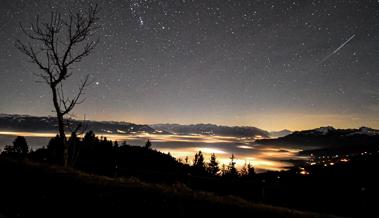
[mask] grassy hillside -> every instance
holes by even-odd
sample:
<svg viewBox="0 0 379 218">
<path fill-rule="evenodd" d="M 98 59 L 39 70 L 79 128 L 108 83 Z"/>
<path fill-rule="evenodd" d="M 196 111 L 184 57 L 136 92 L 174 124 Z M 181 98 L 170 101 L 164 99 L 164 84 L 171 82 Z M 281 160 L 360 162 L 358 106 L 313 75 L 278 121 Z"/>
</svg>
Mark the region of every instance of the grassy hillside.
<svg viewBox="0 0 379 218">
<path fill-rule="evenodd" d="M 253 217 L 289 217 L 326 218 L 330 216 L 302 212 L 289 209 L 251 203 L 235 197 L 219 197 L 213 194 L 204 192 L 195 192 L 183 185 L 178 184 L 170 186 L 144 183 L 134 178 L 122 178 L 114 179 L 107 177 L 86 174 L 78 171 L 26 161 L 18 161 L 0 158 L 0 185 L 1 189 L 0 208 L 0 213 L 8 217 L 74 217 L 81 216 L 89 217 L 93 216 L 100 217 L 127 217 L 132 214 L 145 215 L 160 215 L 182 217 L 209 215 L 219 216 L 229 214 Z"/>
</svg>

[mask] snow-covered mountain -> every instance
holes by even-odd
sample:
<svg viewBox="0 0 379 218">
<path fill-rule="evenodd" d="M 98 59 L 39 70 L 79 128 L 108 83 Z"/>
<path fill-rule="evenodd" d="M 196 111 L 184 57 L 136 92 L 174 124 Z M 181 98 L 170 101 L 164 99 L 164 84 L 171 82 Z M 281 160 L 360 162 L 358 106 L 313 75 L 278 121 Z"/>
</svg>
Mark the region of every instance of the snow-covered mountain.
<svg viewBox="0 0 379 218">
<path fill-rule="evenodd" d="M 284 130 L 276 131 L 270 131 L 269 133 L 271 138 L 277 138 L 286 136 L 292 133 L 292 131 L 285 129 Z"/>
<path fill-rule="evenodd" d="M 55 117 L 48 116 L 46 117 L 40 117 L 25 115 L 0 114 L 0 131 L 19 131 L 48 132 L 53 131 L 54 133 L 57 129 L 57 122 Z M 147 125 L 140 125 L 132 123 L 126 122 L 100 121 L 94 121 L 86 120 L 83 124 L 83 121 L 70 119 L 71 120 L 67 120 L 68 125 L 67 130 L 74 129 L 80 124 L 87 130 L 91 130 L 97 133 L 104 133 L 125 134 L 145 132 L 150 133 L 157 133 L 154 129 Z"/>
<path fill-rule="evenodd" d="M 154 124 L 150 126 L 157 130 L 164 131 L 177 134 L 191 134 L 214 135 L 226 136 L 243 137 L 252 137 L 252 138 L 256 137 L 269 138 L 269 132 L 255 127 L 245 126 L 225 126 L 210 124 L 194 124 L 190 125 L 170 124 Z"/>
<path fill-rule="evenodd" d="M 349 134 L 351 135 L 371 135 L 369 136 L 379 135 L 379 130 L 374 129 L 366 127 L 362 127 L 358 129 L 359 130 L 351 133 Z"/>
<path fill-rule="evenodd" d="M 336 131 L 336 129 L 335 128 L 330 126 L 325 126 L 327 127 L 320 127 L 313 130 L 308 133 L 313 134 L 318 134 L 325 135 L 331 132 Z"/>
<path fill-rule="evenodd" d="M 86 131 L 91 130 L 97 133 L 120 134 L 146 133 L 155 134 L 190 134 L 213 135 L 223 136 L 268 138 L 270 134 L 266 131 L 255 127 L 235 126 L 233 127 L 225 126 L 220 126 L 212 124 L 199 124 L 191 125 L 169 124 L 142 125 L 126 122 L 104 121 L 96 121 L 86 120 L 84 124 Z M 0 114 L 0 131 L 21 131 L 44 132 L 56 132 L 57 128 L 57 123 L 56 118 L 51 116 L 43 117 L 24 115 Z M 67 120 L 71 128 L 67 128 L 67 132 L 76 127 L 83 121 L 77 120 L 71 120 Z"/>
<path fill-rule="evenodd" d="M 379 145 L 379 130 L 374 129 L 366 127 L 362 127 L 357 129 L 336 129 L 330 126 L 308 130 L 300 131 L 296 131 L 286 136 L 275 139 L 268 139 L 258 140 L 256 143 L 260 144 L 283 145 L 314 146 L 321 147 L 340 146 L 344 145 L 348 146 L 353 145 Z"/>
</svg>

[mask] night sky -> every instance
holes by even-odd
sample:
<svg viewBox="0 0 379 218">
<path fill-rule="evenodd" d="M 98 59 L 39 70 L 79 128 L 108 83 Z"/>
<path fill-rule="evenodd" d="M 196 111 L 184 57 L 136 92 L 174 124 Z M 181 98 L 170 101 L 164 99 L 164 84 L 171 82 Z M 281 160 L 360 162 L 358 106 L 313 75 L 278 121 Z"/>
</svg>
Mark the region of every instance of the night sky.
<svg viewBox="0 0 379 218">
<path fill-rule="evenodd" d="M 230 125 L 249 125 L 271 130 L 285 129 L 303 129 L 329 125 L 337 127 L 351 127 L 368 126 L 379 128 L 379 3 L 375 1 L 332 0 L 328 1 L 228 0 L 130 0 L 99 0 L 101 29 L 96 33 L 101 39 L 94 53 L 75 66 L 74 75 L 64 84 L 68 93 L 78 85 L 78 80 L 89 73 L 93 82 L 86 92 L 86 101 L 74 110 L 79 120 L 85 114 L 87 119 L 127 121 L 139 123 L 210 123 Z M 34 82 L 38 79 L 32 74 L 39 69 L 27 62 L 27 58 L 14 47 L 15 38 L 25 40 L 17 23 L 34 20 L 37 14 L 48 16 L 51 10 L 65 11 L 86 8 L 91 1 L 57 0 L 0 0 L 0 113 L 43 115 L 54 115 L 48 85 Z"/>
</svg>

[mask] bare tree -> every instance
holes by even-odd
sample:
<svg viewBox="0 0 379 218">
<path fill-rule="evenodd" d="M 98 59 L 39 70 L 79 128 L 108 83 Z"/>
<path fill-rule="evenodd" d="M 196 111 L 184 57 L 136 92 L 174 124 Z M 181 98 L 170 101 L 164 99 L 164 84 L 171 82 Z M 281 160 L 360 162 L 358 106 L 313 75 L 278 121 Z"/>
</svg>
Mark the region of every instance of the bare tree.
<svg viewBox="0 0 379 218">
<path fill-rule="evenodd" d="M 65 17 L 63 18 L 60 12 L 52 12 L 49 20 L 43 21 L 37 16 L 35 22 L 30 23 L 30 27 L 26 28 L 20 23 L 21 29 L 28 40 L 24 42 L 17 40 L 15 44 L 16 48 L 29 57 L 30 61 L 38 66 L 41 71 L 35 74 L 45 83 L 50 87 L 52 95 L 52 99 L 57 118 L 59 134 L 64 148 L 64 165 L 68 166 L 68 145 L 65 133 L 64 117 L 70 113 L 76 105 L 84 101 L 82 97 L 86 88 L 89 84 L 88 75 L 81 82 L 76 94 L 72 98 L 64 96 L 63 81 L 67 80 L 73 73 L 72 68 L 74 64 L 79 62 L 93 51 L 97 44 L 98 39 L 92 39 L 94 33 L 98 27 L 98 6 L 89 6 L 87 11 L 80 10 L 76 13 L 71 12 L 64 13 Z"/>
</svg>

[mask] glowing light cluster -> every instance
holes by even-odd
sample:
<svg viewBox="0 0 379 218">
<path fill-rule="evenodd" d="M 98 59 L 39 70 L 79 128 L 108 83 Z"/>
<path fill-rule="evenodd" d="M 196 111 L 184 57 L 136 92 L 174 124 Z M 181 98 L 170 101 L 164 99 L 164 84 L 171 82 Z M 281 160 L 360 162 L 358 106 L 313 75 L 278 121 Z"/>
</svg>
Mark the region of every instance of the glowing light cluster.
<svg viewBox="0 0 379 218">
<path fill-rule="evenodd" d="M 152 134 L 145 132 L 139 132 L 141 133 L 127 134 L 98 134 L 99 137 L 105 137 L 110 140 L 117 141 L 126 141 L 142 145 L 148 138 L 154 144 L 153 148 L 164 153 L 169 153 L 175 158 L 183 160 L 187 158 L 191 164 L 194 156 L 198 151 L 202 151 L 207 162 L 212 154 L 216 154 L 218 162 L 227 166 L 230 162 L 230 156 L 234 153 L 235 157 L 236 167 L 240 168 L 245 164 L 251 163 L 255 167 L 257 171 L 274 170 L 274 171 L 283 170 L 293 165 L 282 160 L 285 159 L 297 159 L 302 158 L 297 156 L 298 149 L 291 149 L 279 147 L 259 146 L 252 146 L 247 142 L 251 139 L 224 136 L 206 135 L 201 135 L 195 134 L 189 135 L 167 134 Z M 0 135 L 11 136 L 16 136 L 21 135 L 26 137 L 49 138 L 54 137 L 56 133 L 15 132 L 10 132 L 2 131 Z M 175 146 L 169 146 L 165 143 L 175 143 Z M 78 136 L 83 138 L 83 135 Z M 239 150 L 232 150 L 234 149 L 241 149 Z"/>
</svg>

